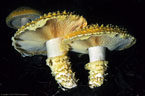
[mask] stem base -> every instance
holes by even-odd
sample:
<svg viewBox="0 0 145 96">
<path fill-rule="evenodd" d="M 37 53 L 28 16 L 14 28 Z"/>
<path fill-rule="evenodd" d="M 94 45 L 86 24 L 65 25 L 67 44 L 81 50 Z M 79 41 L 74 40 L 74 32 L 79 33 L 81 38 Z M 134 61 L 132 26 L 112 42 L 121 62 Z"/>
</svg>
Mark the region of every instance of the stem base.
<svg viewBox="0 0 145 96">
<path fill-rule="evenodd" d="M 49 58 L 46 60 L 47 64 L 50 68 L 52 72 L 52 74 L 55 78 L 55 79 L 59 85 L 61 85 L 60 87 L 62 88 L 61 86 L 63 86 L 65 88 L 70 89 L 77 86 L 76 83 L 77 82 L 75 78 L 75 73 L 72 72 L 70 63 L 68 57 L 64 55 L 60 55 L 62 56 L 53 57 Z"/>
<path fill-rule="evenodd" d="M 85 69 L 89 70 L 89 87 L 91 88 L 98 87 L 102 85 L 104 81 L 105 72 L 107 69 L 107 67 L 108 61 L 94 61 L 96 62 L 91 62 L 85 65 Z"/>
</svg>

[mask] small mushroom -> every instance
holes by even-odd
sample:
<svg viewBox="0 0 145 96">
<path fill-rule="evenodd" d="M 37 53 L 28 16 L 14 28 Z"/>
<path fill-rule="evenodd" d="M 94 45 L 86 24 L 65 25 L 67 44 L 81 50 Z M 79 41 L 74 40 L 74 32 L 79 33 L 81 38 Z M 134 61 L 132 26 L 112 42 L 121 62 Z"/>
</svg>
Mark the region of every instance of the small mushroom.
<svg viewBox="0 0 145 96">
<path fill-rule="evenodd" d="M 38 11 L 29 7 L 21 7 L 19 8 L 18 8 L 10 13 L 7 17 L 6 20 L 6 24 L 11 28 L 17 29 L 29 22 L 30 22 L 40 17 L 41 15 L 42 14 Z"/>
<path fill-rule="evenodd" d="M 135 44 L 136 40 L 134 37 L 127 33 L 126 29 L 122 28 L 117 27 L 119 26 L 107 25 L 106 26 L 102 25 L 100 26 L 96 24 L 97 25 L 91 25 L 84 28 L 76 31 L 67 35 L 66 35 L 64 40 L 65 44 L 69 44 L 71 47 L 72 51 L 80 53 L 89 54 L 89 58 L 90 62 L 89 63 L 85 65 L 85 69 L 89 70 L 89 84 L 90 88 L 98 87 L 102 85 L 104 80 L 105 72 L 107 68 L 108 62 L 105 58 L 105 53 L 106 49 L 111 50 L 109 51 L 118 50 L 123 50 L 130 47 L 134 44 Z"/>
<path fill-rule="evenodd" d="M 62 42 L 64 35 L 65 35 L 72 32 L 77 30 L 86 26 L 87 24 L 86 19 L 81 16 L 76 15 L 69 12 L 64 11 L 62 12 L 56 11 L 58 12 L 50 12 L 47 14 L 45 14 L 38 19 L 26 24 L 19 29 L 18 30 L 12 38 L 13 43 L 12 44 L 16 50 L 22 54 L 24 56 L 43 55 L 47 55 L 47 57 L 48 57 L 46 61 L 52 72 L 52 75 L 55 76 L 55 79 L 62 89 L 64 88 L 69 89 L 76 87 L 76 83 L 77 81 L 74 76 L 75 74 L 71 69 L 71 65 L 68 58 L 67 54 L 69 47 Z"/>
</svg>

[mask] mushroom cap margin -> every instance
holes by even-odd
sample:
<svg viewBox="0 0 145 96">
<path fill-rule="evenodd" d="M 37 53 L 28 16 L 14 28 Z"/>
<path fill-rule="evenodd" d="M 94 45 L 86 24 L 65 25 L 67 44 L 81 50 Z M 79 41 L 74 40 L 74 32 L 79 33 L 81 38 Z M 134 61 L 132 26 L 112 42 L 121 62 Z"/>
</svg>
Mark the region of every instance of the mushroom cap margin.
<svg viewBox="0 0 145 96">
<path fill-rule="evenodd" d="M 100 46 L 107 47 L 110 51 L 117 50 L 123 50 L 128 48 L 132 46 L 136 43 L 136 41 L 135 37 L 134 37 L 128 33 L 126 29 L 115 26 L 111 24 L 109 24 L 105 26 L 103 24 L 100 26 L 97 24 L 91 24 L 93 25 L 88 25 L 88 26 L 82 29 L 76 31 L 67 35 L 66 35 L 64 40 L 65 44 L 69 44 L 71 46 L 71 50 L 75 52 L 86 54 L 88 54 L 88 49 L 89 47 Z"/>
</svg>

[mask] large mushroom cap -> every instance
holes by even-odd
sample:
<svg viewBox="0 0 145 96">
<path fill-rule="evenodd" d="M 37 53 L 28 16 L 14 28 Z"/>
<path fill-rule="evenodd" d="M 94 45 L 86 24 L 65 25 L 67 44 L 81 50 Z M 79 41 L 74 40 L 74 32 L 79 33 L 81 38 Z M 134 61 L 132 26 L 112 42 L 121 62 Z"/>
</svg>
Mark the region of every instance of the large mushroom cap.
<svg viewBox="0 0 145 96">
<path fill-rule="evenodd" d="M 112 51 L 113 50 L 121 50 L 131 47 L 134 43 L 135 45 L 136 39 L 134 37 L 129 34 L 128 34 L 126 30 L 122 28 L 117 27 L 119 26 L 114 26 L 110 24 L 111 25 L 102 26 L 104 25 L 98 26 L 100 25 L 91 25 L 84 28 L 76 31 L 65 36 L 65 40 L 64 38 L 65 43 L 70 44 L 72 48 L 72 52 L 73 51 L 81 53 L 88 53 L 88 49 L 89 47 L 100 46 L 105 47 Z"/>
<path fill-rule="evenodd" d="M 24 56 L 41 55 L 45 55 L 47 54 L 46 47 L 46 41 L 55 38 L 62 38 L 67 34 L 77 30 L 86 26 L 87 24 L 86 19 L 81 16 L 76 15 L 65 11 L 61 13 L 62 12 L 58 12 L 60 11 L 56 12 L 45 14 L 38 19 L 29 23 L 28 23 L 20 28 L 15 34 L 12 38 L 13 43 L 12 44 L 16 50 L 22 54 Z"/>
<path fill-rule="evenodd" d="M 16 29 L 20 28 L 22 24 L 21 25 L 22 22 L 22 18 L 23 20 L 23 21 L 27 19 L 27 22 L 29 20 L 30 21 L 40 17 L 41 13 L 38 11 L 29 7 L 21 7 L 19 8 L 18 8 L 10 13 L 7 17 L 6 20 L 6 24 L 10 27 Z"/>
</svg>

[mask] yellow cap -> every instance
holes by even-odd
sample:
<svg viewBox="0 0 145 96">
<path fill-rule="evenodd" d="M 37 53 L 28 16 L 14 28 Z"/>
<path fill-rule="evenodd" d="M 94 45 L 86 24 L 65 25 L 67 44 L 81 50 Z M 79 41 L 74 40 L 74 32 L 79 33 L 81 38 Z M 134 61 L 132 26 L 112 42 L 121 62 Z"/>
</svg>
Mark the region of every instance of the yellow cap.
<svg viewBox="0 0 145 96">
<path fill-rule="evenodd" d="M 16 29 L 20 28 L 22 26 L 21 21 L 22 18 L 25 18 L 29 20 L 33 20 L 39 17 L 41 14 L 40 12 L 36 10 L 29 7 L 22 7 L 18 8 L 10 13 L 7 17 L 6 20 L 6 24 L 10 27 Z"/>
</svg>

